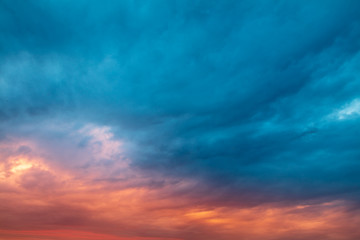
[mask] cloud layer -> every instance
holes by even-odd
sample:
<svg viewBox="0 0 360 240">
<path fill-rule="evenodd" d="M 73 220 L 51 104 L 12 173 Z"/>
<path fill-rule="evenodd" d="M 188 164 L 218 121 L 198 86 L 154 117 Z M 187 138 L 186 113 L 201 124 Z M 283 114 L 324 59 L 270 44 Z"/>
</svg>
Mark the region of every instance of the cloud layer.
<svg viewBox="0 0 360 240">
<path fill-rule="evenodd" d="M 1 201 L 0 234 L 14 240 L 26 236 L 30 239 L 41 239 L 41 232 L 51 239 L 63 229 L 68 239 L 85 233 L 85 239 L 127 239 L 240 239 L 359 239 L 360 233 L 356 227 L 359 222 L 360 178 L 360 94 L 359 52 L 360 22 L 358 1 L 308 1 L 304 2 L 230 1 L 105 1 L 0 1 L 0 195 Z"/>
</svg>

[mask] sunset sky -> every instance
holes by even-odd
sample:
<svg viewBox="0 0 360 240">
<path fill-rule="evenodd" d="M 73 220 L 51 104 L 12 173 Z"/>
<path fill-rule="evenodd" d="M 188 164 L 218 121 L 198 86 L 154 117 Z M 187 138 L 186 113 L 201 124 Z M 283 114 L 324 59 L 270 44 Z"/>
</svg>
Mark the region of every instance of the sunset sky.
<svg viewBox="0 0 360 240">
<path fill-rule="evenodd" d="M 0 0 L 0 240 L 360 240 L 360 1 L 355 0 L 126 0 Z"/>
</svg>

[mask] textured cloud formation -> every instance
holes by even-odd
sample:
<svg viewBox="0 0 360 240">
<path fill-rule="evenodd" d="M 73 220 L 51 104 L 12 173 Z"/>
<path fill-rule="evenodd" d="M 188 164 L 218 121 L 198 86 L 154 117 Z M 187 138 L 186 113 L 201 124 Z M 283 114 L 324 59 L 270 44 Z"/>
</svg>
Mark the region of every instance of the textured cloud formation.
<svg viewBox="0 0 360 240">
<path fill-rule="evenodd" d="M 106 239 L 171 239 L 339 239 L 354 240 L 359 238 L 360 160 L 360 47 L 360 5 L 358 1 L 159 1 L 5 1 L 0 1 L 0 208 L 0 234 L 10 239 L 41 239 L 41 235 L 56 240 L 62 228 L 62 238 Z"/>
</svg>

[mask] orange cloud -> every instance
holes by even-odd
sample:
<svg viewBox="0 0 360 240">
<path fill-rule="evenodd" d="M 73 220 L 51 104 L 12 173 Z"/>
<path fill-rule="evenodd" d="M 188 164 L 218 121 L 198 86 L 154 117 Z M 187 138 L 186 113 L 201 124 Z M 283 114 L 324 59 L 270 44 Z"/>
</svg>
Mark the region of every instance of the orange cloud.
<svg viewBox="0 0 360 240">
<path fill-rule="evenodd" d="M 0 230 L 0 236 L 6 237 L 6 239 L 12 240 L 23 239 L 25 238 L 30 240 L 43 239 L 45 238 L 49 240 L 61 240 L 65 239 L 70 240 L 82 240 L 80 239 L 89 240 L 147 240 L 179 240 L 174 238 L 159 238 L 137 237 L 119 237 L 107 234 L 102 234 L 82 231 L 68 230 L 45 230 L 37 231 L 33 230 L 23 231 Z"/>
<path fill-rule="evenodd" d="M 199 186 L 195 181 L 146 175 L 132 168 L 130 160 L 123 156 L 122 143 L 113 139 L 109 129 L 91 126 L 81 130 L 80 133 L 91 137 L 82 151 L 89 152 L 95 159 L 85 167 L 77 167 L 71 163 L 67 164 L 52 163 L 51 155 L 43 153 L 36 143 L 21 141 L 1 145 L 0 180 L 0 239 L 85 239 L 128 240 L 152 239 L 156 240 L 183 239 L 188 240 L 207 239 L 235 240 L 240 239 L 263 240 L 270 239 L 324 239 L 331 240 L 360 239 L 360 215 L 347 210 L 347 202 L 339 201 L 305 205 L 288 205 L 284 206 L 267 204 L 249 208 L 240 208 L 198 201 L 192 196 L 181 194 L 184 190 Z M 108 165 L 102 163 L 108 159 L 114 160 Z M 32 151 L 18 151 L 26 146 Z M 77 162 L 86 163 L 88 159 L 81 159 Z M 86 153 L 81 153 L 76 156 L 85 157 Z M 111 174 L 117 172 L 116 178 Z"/>
</svg>

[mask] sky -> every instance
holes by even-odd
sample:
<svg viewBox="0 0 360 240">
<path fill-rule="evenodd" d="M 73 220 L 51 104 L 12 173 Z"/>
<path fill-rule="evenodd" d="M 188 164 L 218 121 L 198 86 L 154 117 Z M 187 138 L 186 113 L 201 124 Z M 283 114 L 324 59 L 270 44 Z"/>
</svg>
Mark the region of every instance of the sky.
<svg viewBox="0 0 360 240">
<path fill-rule="evenodd" d="M 124 0 L 118 1 L 72 0 L 0 0 L 0 239 L 11 240 L 299 240 L 360 240 L 360 2 L 356 0 L 267 1 L 263 0 Z"/>
</svg>

